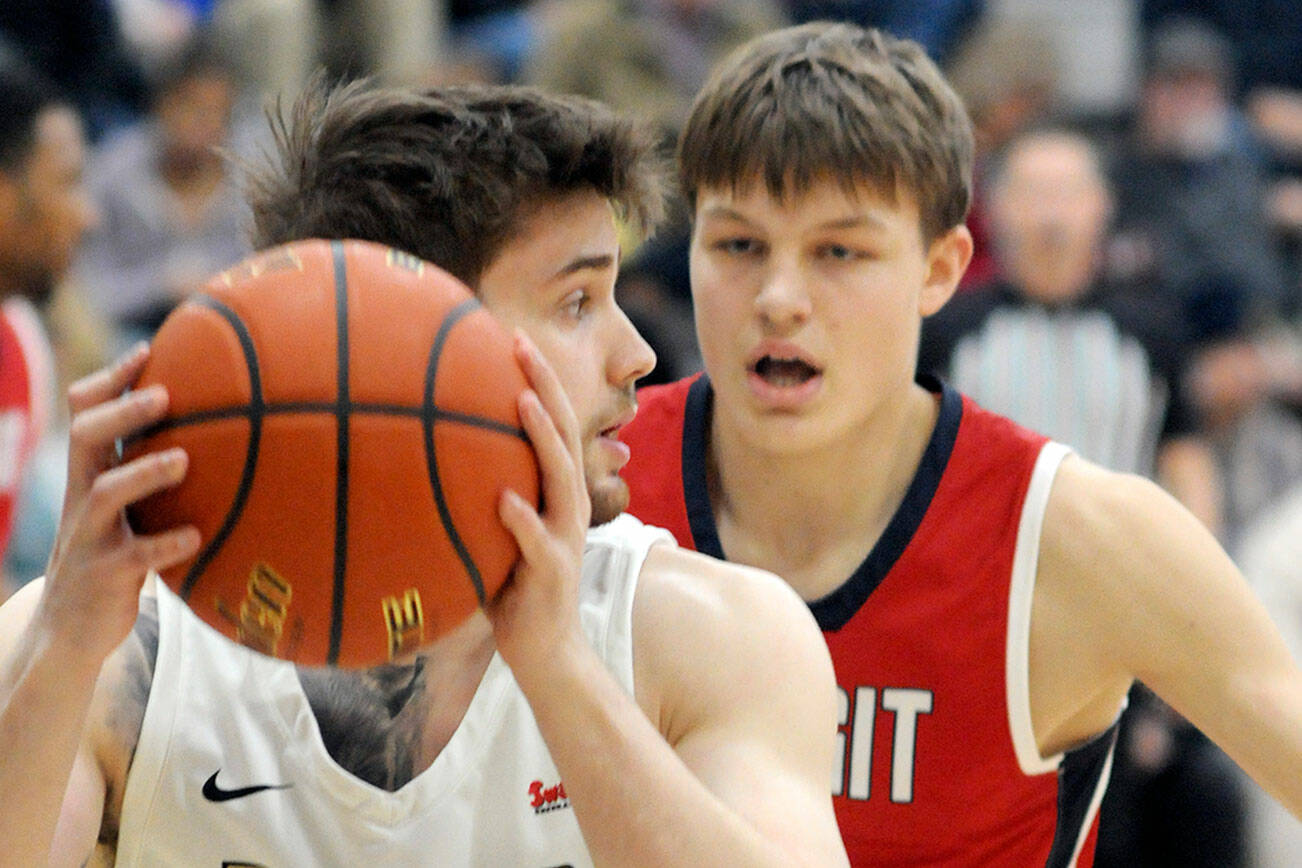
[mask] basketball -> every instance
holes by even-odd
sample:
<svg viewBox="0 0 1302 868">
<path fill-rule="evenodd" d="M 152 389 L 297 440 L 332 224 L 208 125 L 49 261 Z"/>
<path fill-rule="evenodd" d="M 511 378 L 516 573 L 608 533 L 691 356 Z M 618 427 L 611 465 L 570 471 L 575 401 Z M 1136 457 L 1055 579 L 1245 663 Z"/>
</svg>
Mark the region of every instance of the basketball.
<svg viewBox="0 0 1302 868">
<path fill-rule="evenodd" d="M 197 556 L 161 576 L 200 618 L 236 642 L 297 664 L 363 667 L 384 663 L 453 629 L 500 588 L 519 556 L 514 539 L 497 518 L 498 499 L 507 486 L 537 504 L 540 480 L 535 455 L 522 429 L 515 401 L 527 382 L 514 357 L 512 338 L 453 276 L 408 254 L 367 242 L 308 240 L 265 251 L 222 273 L 174 310 L 158 331 L 137 389 L 161 382 L 171 395 L 168 417 L 125 445 L 124 458 L 178 446 L 191 456 L 184 483 L 132 505 L 128 519 L 137 532 L 152 533 L 186 523 L 196 525 L 203 539 Z"/>
</svg>

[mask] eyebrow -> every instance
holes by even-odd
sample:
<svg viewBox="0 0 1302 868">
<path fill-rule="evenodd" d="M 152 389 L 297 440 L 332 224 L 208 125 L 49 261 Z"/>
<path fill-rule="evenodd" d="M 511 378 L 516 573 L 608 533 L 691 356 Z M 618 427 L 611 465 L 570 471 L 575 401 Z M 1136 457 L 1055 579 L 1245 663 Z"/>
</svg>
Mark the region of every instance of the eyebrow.
<svg viewBox="0 0 1302 868">
<path fill-rule="evenodd" d="M 865 213 L 832 220 L 819 224 L 815 228 L 821 230 L 833 230 L 863 227 L 876 230 L 886 229 L 886 222 L 875 215 L 869 213 Z M 712 206 L 703 212 L 704 217 L 728 219 L 739 221 L 754 226 L 754 222 L 739 212 L 725 206 Z"/>
<path fill-rule="evenodd" d="M 834 220 L 821 224 L 816 228 L 827 230 L 845 229 L 863 227 L 880 230 L 886 227 L 886 223 L 880 218 L 871 214 L 863 214 Z"/>
<path fill-rule="evenodd" d="M 605 270 L 613 267 L 615 263 L 615 257 L 609 254 L 600 254 L 596 255 L 579 257 L 566 264 L 553 275 L 553 279 L 559 279 L 587 269 Z"/>
</svg>

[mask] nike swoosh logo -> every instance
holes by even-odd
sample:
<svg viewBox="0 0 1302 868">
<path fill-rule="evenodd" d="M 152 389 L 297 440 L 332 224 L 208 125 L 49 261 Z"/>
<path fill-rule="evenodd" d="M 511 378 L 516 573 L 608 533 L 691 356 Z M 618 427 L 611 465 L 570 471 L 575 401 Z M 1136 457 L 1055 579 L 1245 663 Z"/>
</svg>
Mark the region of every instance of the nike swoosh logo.
<svg viewBox="0 0 1302 868">
<path fill-rule="evenodd" d="M 257 785 L 227 790 L 218 786 L 217 779 L 220 769 L 204 782 L 202 794 L 208 801 L 218 803 L 245 797 L 267 790 L 281 790 L 291 788 L 294 784 L 272 785 Z"/>
</svg>

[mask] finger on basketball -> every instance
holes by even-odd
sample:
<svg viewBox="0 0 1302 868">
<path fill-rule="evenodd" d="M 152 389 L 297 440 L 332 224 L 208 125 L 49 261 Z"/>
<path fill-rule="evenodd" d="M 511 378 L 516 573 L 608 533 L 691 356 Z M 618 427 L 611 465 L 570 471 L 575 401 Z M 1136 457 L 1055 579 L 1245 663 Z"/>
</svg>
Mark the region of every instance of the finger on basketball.
<svg viewBox="0 0 1302 868">
<path fill-rule="evenodd" d="M 70 425 L 69 464 L 69 486 L 76 490 L 91 486 L 96 475 L 110 465 L 114 454 L 116 441 L 139 431 L 163 418 L 168 408 L 168 397 L 165 387 L 157 386 L 117 397 L 110 401 L 91 405 L 77 414 Z"/>
<path fill-rule="evenodd" d="M 497 510 L 497 515 L 505 527 L 516 540 L 521 565 L 528 563 L 538 567 L 548 556 L 548 544 L 552 537 L 548 533 L 542 517 L 534 509 L 534 505 L 508 488 L 502 493 Z"/>
<path fill-rule="evenodd" d="M 72 423 L 73 432 L 81 444 L 88 446 L 111 444 L 116 440 L 126 437 L 162 419 L 168 407 L 168 395 L 165 387 L 156 385 L 140 391 L 128 393 L 108 402 L 94 405 L 78 414 Z"/>
<path fill-rule="evenodd" d="M 113 362 L 77 381 L 68 388 L 68 402 L 71 412 L 75 414 L 95 405 L 108 401 L 119 395 L 133 383 L 141 372 L 149 354 L 148 344 L 141 341 Z"/>
<path fill-rule="evenodd" d="M 539 558 L 546 536 L 546 529 L 540 516 L 530 503 L 513 490 L 505 489 L 499 501 L 499 518 L 515 539 L 525 562 L 534 562 Z"/>
<path fill-rule="evenodd" d="M 188 470 L 188 457 L 182 449 L 177 448 L 145 455 L 101 473 L 92 484 L 90 503 L 90 519 L 97 532 L 106 532 L 119 521 L 122 510 L 130 504 L 180 483 Z"/>
<path fill-rule="evenodd" d="M 541 404 L 553 421 L 565 446 L 577 460 L 581 454 L 579 443 L 577 418 L 561 383 L 551 366 L 532 341 L 523 331 L 516 329 L 517 356 L 525 373 Z"/>
<path fill-rule="evenodd" d="M 562 437 L 551 414 L 545 409 L 536 393 L 526 389 L 519 397 L 519 408 L 524 429 L 538 458 L 544 502 L 551 508 L 564 510 L 573 507 L 575 489 L 572 478 L 576 471 L 573 457 Z"/>
<path fill-rule="evenodd" d="M 130 537 L 118 554 L 118 566 L 130 571 L 161 571 L 183 562 L 194 555 L 201 545 L 201 535 L 195 527 L 187 525 L 152 535 Z"/>
</svg>

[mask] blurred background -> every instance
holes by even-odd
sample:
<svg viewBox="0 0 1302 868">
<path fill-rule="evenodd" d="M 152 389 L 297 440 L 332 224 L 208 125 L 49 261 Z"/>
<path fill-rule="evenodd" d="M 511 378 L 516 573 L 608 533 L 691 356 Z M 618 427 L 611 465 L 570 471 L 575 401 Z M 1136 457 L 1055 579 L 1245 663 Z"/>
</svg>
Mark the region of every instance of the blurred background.
<svg viewBox="0 0 1302 868">
<path fill-rule="evenodd" d="M 291 99 L 317 70 L 416 86 L 468 81 L 519 82 L 594 97 L 657 123 L 670 143 L 709 67 L 734 45 L 778 25 L 817 19 L 847 19 L 918 40 L 943 67 L 969 106 L 978 140 L 975 202 L 969 223 L 978 241 L 976 257 L 955 302 L 925 324 L 920 363 L 990 407 L 1066 442 L 1094 461 L 1154 477 L 1212 529 L 1237 561 L 1302 659 L 1302 3 L 1292 0 L 368 0 L 0 0 L 0 66 L 19 58 L 48 77 L 80 116 L 86 150 L 64 185 L 79 207 L 58 209 L 18 166 L 0 160 L 0 182 L 23 181 L 16 220 L 49 204 L 49 236 L 67 247 L 46 257 L 50 280 L 4 301 L 0 324 L 19 337 L 3 363 L 21 364 L 35 436 L 0 473 L 0 489 L 16 501 L 0 596 L 43 572 L 60 510 L 66 443 L 62 389 L 137 339 L 148 338 L 173 305 L 248 252 L 238 164 L 266 147 L 266 108 Z M 1098 866 L 1302 866 L 1302 825 L 1271 803 L 1195 730 L 1140 686 L 1133 692 L 1102 821 Z M 688 226 L 681 215 L 657 237 L 627 252 L 619 297 L 660 356 L 651 382 L 668 381 L 698 370 L 686 260 Z M 0 278 L 33 255 L 30 242 L 8 242 L 7 200 L 0 195 Z M 0 414 L 0 442 L 12 439 L 6 414 Z"/>
</svg>

